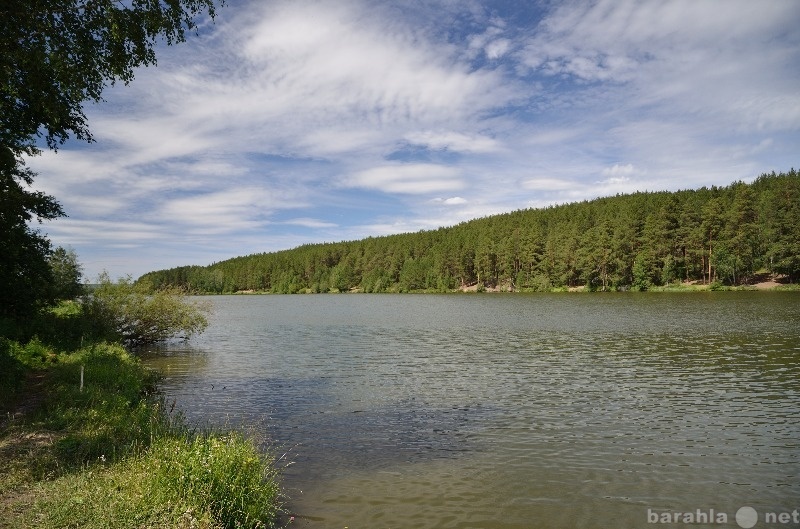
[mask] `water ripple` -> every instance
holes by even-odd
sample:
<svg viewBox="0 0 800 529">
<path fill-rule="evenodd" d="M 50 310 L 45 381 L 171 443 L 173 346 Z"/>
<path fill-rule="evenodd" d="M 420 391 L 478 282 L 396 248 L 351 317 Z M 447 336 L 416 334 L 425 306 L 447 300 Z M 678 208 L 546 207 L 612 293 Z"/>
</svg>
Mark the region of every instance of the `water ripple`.
<svg viewBox="0 0 800 529">
<path fill-rule="evenodd" d="M 295 464 L 285 471 L 285 480 L 301 522 L 312 527 L 596 527 L 645 525 L 647 510 L 727 509 L 731 516 L 742 504 L 768 510 L 793 507 L 800 490 L 800 314 L 797 294 L 721 293 L 726 295 L 472 296 L 282 296 L 212 298 L 216 317 L 207 333 L 187 346 L 170 346 L 147 361 L 165 372 L 164 391 L 197 423 L 259 424 L 275 445 L 288 449 Z"/>
</svg>

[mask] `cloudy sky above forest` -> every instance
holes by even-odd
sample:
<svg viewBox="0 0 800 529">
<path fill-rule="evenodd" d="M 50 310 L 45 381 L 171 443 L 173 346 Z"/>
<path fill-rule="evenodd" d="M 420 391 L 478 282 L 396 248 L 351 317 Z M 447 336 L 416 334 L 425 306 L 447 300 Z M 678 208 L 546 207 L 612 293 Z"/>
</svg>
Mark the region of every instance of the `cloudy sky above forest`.
<svg viewBox="0 0 800 529">
<path fill-rule="evenodd" d="M 800 2 L 728 0 L 530 2 L 450 0 L 404 1 L 232 1 L 185 44 L 160 50 L 158 67 L 139 70 L 132 84 L 107 89 L 105 102 L 86 107 L 96 143 L 71 142 L 28 162 L 39 174 L 35 187 L 56 196 L 70 216 L 42 226 L 54 243 L 75 249 L 90 279 L 104 269 L 115 277 L 188 264 L 203 265 L 240 255 L 291 248 L 307 243 L 337 241 L 441 227 L 492 214 L 635 191 L 671 190 L 722 185 L 800 166 Z"/>
</svg>

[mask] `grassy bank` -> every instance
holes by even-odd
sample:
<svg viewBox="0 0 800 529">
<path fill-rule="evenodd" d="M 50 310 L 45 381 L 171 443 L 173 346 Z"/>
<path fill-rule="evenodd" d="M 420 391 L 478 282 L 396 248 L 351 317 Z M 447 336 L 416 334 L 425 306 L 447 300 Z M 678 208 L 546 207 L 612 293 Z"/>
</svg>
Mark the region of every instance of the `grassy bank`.
<svg viewBox="0 0 800 529">
<path fill-rule="evenodd" d="M 153 388 L 157 379 L 120 345 L 101 343 L 68 352 L 55 350 L 34 339 L 24 345 L 0 337 L 0 528 L 111 527 L 163 528 L 170 527 L 274 527 L 278 522 L 280 503 L 276 472 L 270 458 L 260 453 L 253 441 L 237 433 L 199 432 L 189 429 L 181 416 L 166 407 Z M 85 384 L 81 390 L 81 367 Z"/>
</svg>

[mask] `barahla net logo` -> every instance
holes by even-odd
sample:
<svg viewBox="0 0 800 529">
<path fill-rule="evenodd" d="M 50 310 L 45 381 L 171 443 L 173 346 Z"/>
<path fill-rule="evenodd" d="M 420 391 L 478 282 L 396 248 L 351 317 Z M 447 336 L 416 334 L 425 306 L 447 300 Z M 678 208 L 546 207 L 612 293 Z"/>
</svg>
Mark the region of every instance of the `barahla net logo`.
<svg viewBox="0 0 800 529">
<path fill-rule="evenodd" d="M 731 517 L 725 512 L 719 512 L 712 509 L 697 509 L 693 511 L 660 511 L 647 508 L 647 523 L 652 524 L 728 524 Z M 765 512 L 760 516 L 757 510 L 749 506 L 743 506 L 737 510 L 733 518 L 738 526 L 744 529 L 751 529 L 761 522 L 765 525 L 769 524 L 788 525 L 800 525 L 800 509 Z"/>
</svg>

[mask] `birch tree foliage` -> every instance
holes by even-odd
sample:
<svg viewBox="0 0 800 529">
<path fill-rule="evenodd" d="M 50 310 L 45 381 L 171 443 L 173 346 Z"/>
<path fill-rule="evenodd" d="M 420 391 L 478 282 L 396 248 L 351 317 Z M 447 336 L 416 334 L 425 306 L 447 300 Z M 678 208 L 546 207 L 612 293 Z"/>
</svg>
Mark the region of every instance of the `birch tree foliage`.
<svg viewBox="0 0 800 529">
<path fill-rule="evenodd" d="M 55 148 L 69 137 L 91 141 L 91 135 L 83 106 L 86 102 L 101 101 L 104 87 L 120 81 L 126 83 L 133 80 L 136 67 L 156 64 L 155 48 L 160 40 L 171 45 L 185 40 L 187 32 L 196 30 L 201 19 L 215 16 L 214 0 L 4 0 L 0 5 L 0 118 L 0 144 L 17 155 L 22 153 L 33 154 L 38 150 L 34 140 L 42 136 L 50 148 Z"/>
<path fill-rule="evenodd" d="M 53 277 L 48 262 L 53 250 L 47 236 L 30 225 L 37 221 L 50 220 L 66 215 L 56 198 L 33 190 L 35 173 L 25 166 L 24 157 L 39 154 L 42 144 L 54 150 L 70 137 L 86 141 L 93 141 L 83 105 L 101 100 L 104 88 L 117 82 L 130 83 L 137 67 L 156 64 L 156 47 L 162 39 L 168 45 L 181 42 L 204 21 L 215 16 L 215 0 L 3 0 L 0 4 L 0 253 L 0 280 L 4 287 L 0 295 L 0 319 L 22 320 L 51 301 Z"/>
</svg>

